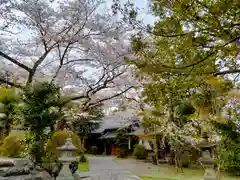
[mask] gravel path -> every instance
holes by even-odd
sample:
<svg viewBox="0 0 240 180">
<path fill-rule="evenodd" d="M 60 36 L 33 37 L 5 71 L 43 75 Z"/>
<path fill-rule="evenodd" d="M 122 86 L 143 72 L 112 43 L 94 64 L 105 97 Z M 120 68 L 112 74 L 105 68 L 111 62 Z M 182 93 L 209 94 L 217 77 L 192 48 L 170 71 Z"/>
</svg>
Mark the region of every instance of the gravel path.
<svg viewBox="0 0 240 180">
<path fill-rule="evenodd" d="M 113 161 L 115 159 L 112 157 L 88 157 L 89 163 L 89 167 L 90 171 L 86 173 L 79 173 L 81 177 L 86 176 L 91 176 L 88 178 L 84 178 L 85 180 L 89 179 L 87 180 L 139 180 L 139 178 L 127 170 L 119 166 Z"/>
</svg>

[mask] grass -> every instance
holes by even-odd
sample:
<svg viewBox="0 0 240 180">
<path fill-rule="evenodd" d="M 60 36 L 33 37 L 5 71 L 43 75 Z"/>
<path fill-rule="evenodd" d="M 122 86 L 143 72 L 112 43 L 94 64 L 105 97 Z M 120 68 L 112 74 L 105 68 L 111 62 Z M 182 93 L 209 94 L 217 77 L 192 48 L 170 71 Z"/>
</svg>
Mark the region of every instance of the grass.
<svg viewBox="0 0 240 180">
<path fill-rule="evenodd" d="M 128 159 L 128 157 L 120 158 L 122 157 L 117 157 L 114 159 L 119 160 L 123 160 Z"/>
<path fill-rule="evenodd" d="M 98 155 L 90 154 L 84 154 L 87 156 L 96 156 Z"/>
<path fill-rule="evenodd" d="M 84 162 L 79 162 L 78 170 L 81 172 L 85 172 L 89 171 L 89 165 L 88 161 Z"/>
<path fill-rule="evenodd" d="M 175 168 L 172 166 L 164 165 L 160 165 L 159 171 L 154 173 L 150 175 L 143 176 L 139 177 L 143 180 L 202 180 L 204 175 L 204 171 L 201 169 L 190 169 L 188 168 L 183 170 L 183 173 L 177 173 Z M 240 177 L 233 176 L 229 176 L 225 174 L 221 173 L 220 178 L 221 176 L 221 180 L 240 180 Z"/>
</svg>

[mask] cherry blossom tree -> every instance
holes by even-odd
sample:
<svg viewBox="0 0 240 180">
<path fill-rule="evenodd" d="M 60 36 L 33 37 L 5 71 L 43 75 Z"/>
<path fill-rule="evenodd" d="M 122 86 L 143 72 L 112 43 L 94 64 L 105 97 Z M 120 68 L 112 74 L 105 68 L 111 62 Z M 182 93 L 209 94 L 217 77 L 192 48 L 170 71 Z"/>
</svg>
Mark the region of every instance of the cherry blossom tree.
<svg viewBox="0 0 240 180">
<path fill-rule="evenodd" d="M 2 40 L 0 42 L 0 50 L 1 72 L 0 83 L 4 83 L 24 90 L 30 86 L 35 82 L 42 81 L 46 81 L 57 84 L 61 87 L 62 91 L 67 97 L 63 104 L 67 103 L 73 100 L 81 100 L 84 108 L 87 109 L 91 106 L 97 105 L 103 102 L 120 96 L 127 92 L 135 86 L 128 81 L 124 82 L 126 77 L 130 77 L 129 67 L 124 60 L 125 57 L 131 56 L 128 39 L 130 34 L 125 33 L 130 30 L 124 23 L 111 17 L 105 3 L 101 0 L 89 0 L 85 1 L 79 0 L 31 0 L 27 1 L 21 0 L 11 0 L 7 1 L 3 0 L 0 4 L 0 35 Z"/>
</svg>

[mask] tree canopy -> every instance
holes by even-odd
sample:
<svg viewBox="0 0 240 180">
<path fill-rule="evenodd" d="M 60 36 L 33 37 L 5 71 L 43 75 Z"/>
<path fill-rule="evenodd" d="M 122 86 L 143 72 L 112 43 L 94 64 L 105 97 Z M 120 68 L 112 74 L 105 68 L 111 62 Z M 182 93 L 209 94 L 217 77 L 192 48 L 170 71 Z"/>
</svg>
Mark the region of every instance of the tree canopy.
<svg viewBox="0 0 240 180">
<path fill-rule="evenodd" d="M 150 70 L 161 73 L 173 73 L 181 75 L 196 74 L 209 74 L 217 76 L 218 75 L 233 74 L 238 75 L 240 71 L 239 68 L 239 40 L 240 36 L 239 31 L 240 27 L 239 20 L 240 6 L 239 1 L 235 0 L 221 1 L 222 0 L 212 1 L 203 0 L 205 1 L 185 0 L 181 1 L 175 0 L 172 1 L 164 0 L 162 1 L 150 1 L 151 11 L 158 19 L 153 26 L 140 26 L 143 33 L 141 36 L 135 37 L 132 44 L 136 54 L 142 60 L 138 66 L 145 67 Z"/>
</svg>

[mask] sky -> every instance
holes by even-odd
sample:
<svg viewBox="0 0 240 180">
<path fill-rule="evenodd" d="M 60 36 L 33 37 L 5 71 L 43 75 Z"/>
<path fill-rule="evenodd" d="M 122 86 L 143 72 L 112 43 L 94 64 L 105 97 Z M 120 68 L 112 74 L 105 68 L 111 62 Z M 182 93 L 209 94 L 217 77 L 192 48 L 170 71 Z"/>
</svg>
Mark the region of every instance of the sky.
<svg viewBox="0 0 240 180">
<path fill-rule="evenodd" d="M 142 19 L 145 24 L 149 24 L 153 25 L 155 20 L 157 19 L 157 18 L 153 16 L 153 15 L 148 12 L 149 11 L 148 8 L 148 0 L 133 0 L 134 4 L 136 4 L 137 7 L 139 7 L 140 11 L 139 15 L 141 19 Z"/>
<path fill-rule="evenodd" d="M 138 8 L 138 12 L 139 14 L 138 19 L 143 21 L 145 24 L 149 24 L 153 25 L 153 24 L 156 19 L 155 17 L 148 12 L 149 8 L 148 7 L 148 1 L 150 0 L 120 0 L 121 4 L 124 4 L 128 2 L 129 1 L 134 4 L 134 6 Z M 107 3 L 109 7 L 111 7 L 113 0 L 107 0 Z"/>
</svg>

